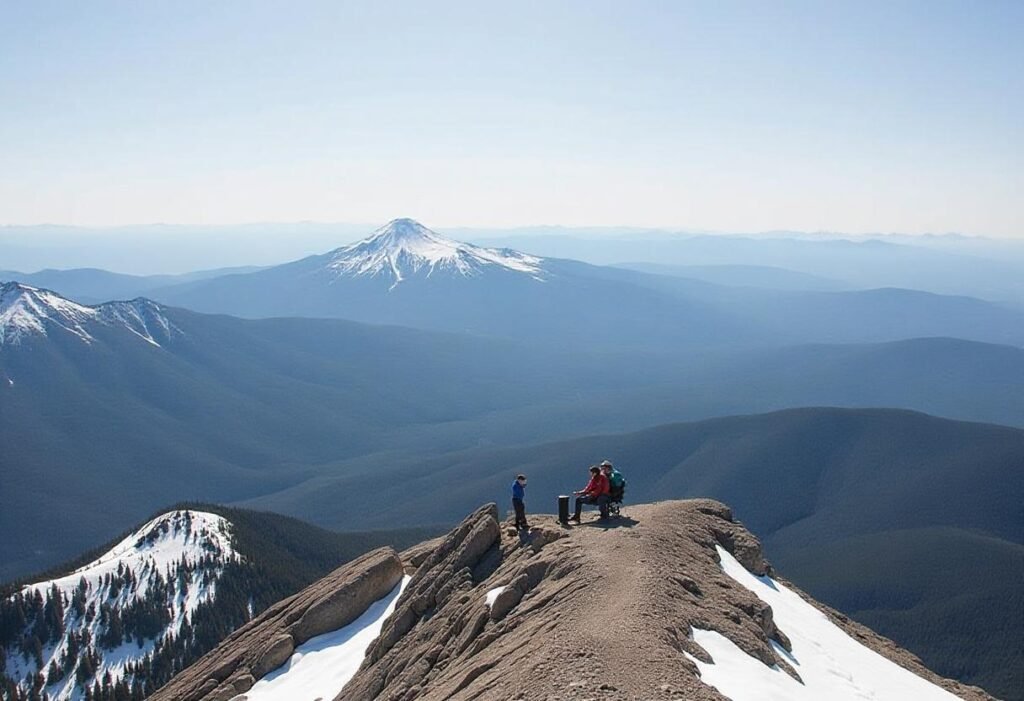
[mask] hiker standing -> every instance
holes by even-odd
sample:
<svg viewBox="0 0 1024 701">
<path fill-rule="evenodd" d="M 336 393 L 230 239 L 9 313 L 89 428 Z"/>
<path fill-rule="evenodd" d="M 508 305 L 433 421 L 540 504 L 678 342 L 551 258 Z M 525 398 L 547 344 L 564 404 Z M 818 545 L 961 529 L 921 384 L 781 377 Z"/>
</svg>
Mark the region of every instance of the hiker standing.
<svg viewBox="0 0 1024 701">
<path fill-rule="evenodd" d="M 529 527 L 527 522 L 525 510 L 525 488 L 527 483 L 527 479 L 525 475 L 519 474 L 511 485 L 512 503 L 515 513 L 515 526 L 517 530 L 529 531 Z"/>
</svg>

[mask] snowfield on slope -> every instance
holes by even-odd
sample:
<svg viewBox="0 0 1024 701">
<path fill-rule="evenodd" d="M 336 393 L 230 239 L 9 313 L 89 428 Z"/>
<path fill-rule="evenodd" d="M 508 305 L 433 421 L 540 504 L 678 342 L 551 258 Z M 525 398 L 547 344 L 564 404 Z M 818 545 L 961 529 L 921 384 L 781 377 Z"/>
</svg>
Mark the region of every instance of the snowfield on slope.
<svg viewBox="0 0 1024 701">
<path fill-rule="evenodd" d="M 121 541 L 98 559 L 63 577 L 26 585 L 22 590 L 22 594 L 46 596 L 55 586 L 67 601 L 73 601 L 77 591 L 85 591 L 84 608 L 96 614 L 105 605 L 121 609 L 134 600 L 143 599 L 156 575 L 177 581 L 177 573 L 183 564 L 194 566 L 206 559 L 214 568 L 195 567 L 185 585 L 185 592 L 176 588 L 174 598 L 166 603 L 171 610 L 171 622 L 161 635 L 179 632 L 186 616 L 190 616 L 200 604 L 215 598 L 217 580 L 224 564 L 239 557 L 231 545 L 230 523 L 220 515 L 183 509 L 158 516 Z M 115 682 L 123 676 L 126 666 L 152 652 L 156 639 L 150 639 L 140 645 L 136 640 L 128 639 L 114 649 L 99 648 L 103 660 L 96 671 L 96 678 L 101 678 L 108 670 Z M 105 627 L 99 615 L 78 616 L 70 605 L 64 609 L 64 626 L 67 631 L 88 631 L 91 640 L 97 641 Z M 84 694 L 72 671 L 58 682 L 45 687 L 51 698 L 62 701 L 82 698 Z M 41 671 L 45 674 L 51 662 L 59 663 L 68 646 L 67 634 L 59 642 L 45 646 Z M 19 654 L 7 658 L 7 673 L 11 678 L 22 679 L 36 667 Z M 132 586 L 113 588 L 107 578 L 116 578 L 130 570 L 137 582 Z"/>
<path fill-rule="evenodd" d="M 702 681 L 734 701 L 929 701 L 954 701 L 958 697 L 907 670 L 856 641 L 800 596 L 769 577 L 760 577 L 752 574 L 722 547 L 717 546 L 723 572 L 771 606 L 777 627 L 788 636 L 792 647 L 791 653 L 773 641 L 774 650 L 802 677 L 803 685 L 777 666 L 769 667 L 744 652 L 726 637 L 714 631 L 693 629 L 693 638 L 715 661 L 709 664 L 687 655 L 698 667 Z"/>
<path fill-rule="evenodd" d="M 384 622 L 394 610 L 398 599 L 411 577 L 406 575 L 390 593 L 370 606 L 359 618 L 341 629 L 315 637 L 298 647 L 288 662 L 259 681 L 248 691 L 235 698 L 250 701 L 308 701 L 333 698 L 356 673 L 363 661 L 367 648 L 379 635 Z"/>
</svg>

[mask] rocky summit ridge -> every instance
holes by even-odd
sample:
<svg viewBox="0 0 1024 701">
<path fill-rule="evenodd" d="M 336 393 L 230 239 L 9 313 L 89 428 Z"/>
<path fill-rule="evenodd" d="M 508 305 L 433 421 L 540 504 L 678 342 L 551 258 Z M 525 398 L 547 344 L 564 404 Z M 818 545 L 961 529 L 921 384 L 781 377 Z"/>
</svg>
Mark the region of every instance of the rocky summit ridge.
<svg viewBox="0 0 1024 701">
<path fill-rule="evenodd" d="M 907 651 L 802 594 L 772 571 L 758 542 L 722 503 L 701 499 L 630 506 L 621 518 L 605 524 L 593 520 L 568 528 L 549 516 L 534 517 L 531 542 L 522 546 L 493 503 L 480 508 L 447 535 L 399 554 L 385 547 L 349 563 L 301 593 L 279 603 L 235 633 L 151 698 L 169 701 L 245 701 L 248 690 L 262 676 L 286 662 L 297 645 L 311 637 L 346 625 L 407 578 L 391 615 L 382 620 L 380 632 L 366 648 L 361 665 L 343 685 L 322 696 L 336 701 L 514 699 L 720 700 L 730 698 L 702 679 L 713 658 L 694 638 L 721 638 L 739 650 L 748 664 L 764 670 L 801 693 L 812 688 L 810 661 L 789 639 L 802 631 L 784 629 L 769 605 L 727 572 L 727 561 L 765 585 L 794 592 L 823 624 L 837 626 L 862 653 L 928 691 L 928 698 L 989 699 L 983 691 L 938 677 Z"/>
</svg>

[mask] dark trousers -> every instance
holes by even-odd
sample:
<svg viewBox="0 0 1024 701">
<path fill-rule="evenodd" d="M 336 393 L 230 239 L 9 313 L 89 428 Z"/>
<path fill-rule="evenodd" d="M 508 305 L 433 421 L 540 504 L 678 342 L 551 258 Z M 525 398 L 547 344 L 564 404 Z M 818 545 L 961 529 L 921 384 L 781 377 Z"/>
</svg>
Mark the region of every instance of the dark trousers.
<svg viewBox="0 0 1024 701">
<path fill-rule="evenodd" d="M 529 528 L 526 517 L 524 501 L 520 499 L 513 498 L 512 502 L 515 513 L 515 525 L 516 529 L 527 529 Z"/>
<path fill-rule="evenodd" d="M 601 517 L 608 518 L 608 506 L 609 498 L 606 494 L 595 497 L 589 496 L 583 496 L 577 497 L 575 504 L 575 512 L 574 519 L 579 520 L 581 517 L 582 508 L 583 504 L 596 504 L 599 506 Z"/>
</svg>

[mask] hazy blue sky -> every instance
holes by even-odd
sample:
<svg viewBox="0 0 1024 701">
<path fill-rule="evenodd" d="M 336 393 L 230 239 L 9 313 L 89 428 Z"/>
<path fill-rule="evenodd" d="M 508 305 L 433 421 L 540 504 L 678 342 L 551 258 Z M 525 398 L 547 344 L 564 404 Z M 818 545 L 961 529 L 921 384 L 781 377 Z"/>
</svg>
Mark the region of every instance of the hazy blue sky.
<svg viewBox="0 0 1024 701">
<path fill-rule="evenodd" d="M 1024 237 L 1024 87 L 1024 2 L 809 2 L 805 3 L 473 2 L 50 2 L 27 0 L 0 4 L 0 223 L 126 224 L 147 222 L 210 223 L 307 220 L 373 222 L 411 215 L 432 226 L 556 224 L 661 226 L 719 230 L 956 231 Z"/>
</svg>

